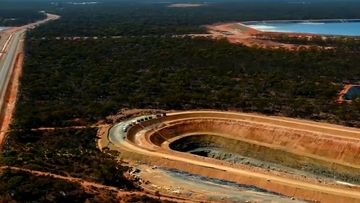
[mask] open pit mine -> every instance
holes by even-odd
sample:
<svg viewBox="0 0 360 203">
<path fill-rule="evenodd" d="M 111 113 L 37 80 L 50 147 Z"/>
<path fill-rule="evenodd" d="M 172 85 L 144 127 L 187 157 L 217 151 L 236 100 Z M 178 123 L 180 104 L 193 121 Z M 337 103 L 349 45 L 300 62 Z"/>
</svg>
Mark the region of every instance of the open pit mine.
<svg viewBox="0 0 360 203">
<path fill-rule="evenodd" d="M 123 159 L 146 163 L 153 166 L 175 169 L 179 171 L 255 187 L 271 193 L 302 201 L 323 202 L 360 202 L 360 129 L 302 120 L 280 117 L 265 116 L 254 114 L 212 111 L 186 111 L 163 114 L 157 114 L 137 116 L 108 127 L 99 140 L 99 145 L 103 151 L 112 150 L 119 151 Z"/>
</svg>

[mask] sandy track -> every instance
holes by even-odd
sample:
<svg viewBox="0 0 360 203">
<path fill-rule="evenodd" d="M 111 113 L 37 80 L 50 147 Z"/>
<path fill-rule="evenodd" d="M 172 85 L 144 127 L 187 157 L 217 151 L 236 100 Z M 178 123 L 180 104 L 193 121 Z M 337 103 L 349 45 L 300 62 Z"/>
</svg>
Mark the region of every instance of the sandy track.
<svg viewBox="0 0 360 203">
<path fill-rule="evenodd" d="M 359 129 L 345 127 L 334 125 L 313 122 L 279 117 L 272 117 L 250 114 L 209 111 L 194 111 L 192 112 L 187 112 L 171 113 L 166 117 L 160 119 L 147 121 L 133 127 L 128 131 L 126 139 L 122 140 L 111 134 L 115 132 L 111 130 L 109 135 L 110 142 L 115 145 L 112 149 L 123 150 L 149 157 L 153 159 L 171 160 L 172 166 L 182 170 L 193 172 L 218 178 L 222 177 L 227 180 L 237 181 L 246 184 L 268 189 L 290 196 L 294 196 L 301 199 L 316 200 L 326 202 L 360 202 L 360 188 L 356 187 L 349 187 L 342 185 L 334 185 L 320 184 L 313 181 L 307 181 L 251 170 L 247 169 L 200 157 L 164 149 L 153 144 L 149 135 L 158 133 L 160 129 L 169 126 L 176 121 L 205 118 L 220 119 L 227 119 L 231 122 L 235 120 L 243 120 L 257 124 L 261 123 L 274 128 L 284 128 L 302 132 L 306 135 L 308 133 L 316 133 L 320 136 L 329 137 L 334 140 L 343 139 L 356 141 L 360 141 L 360 133 Z M 193 169 L 182 167 L 180 163 L 186 163 L 191 165 Z M 217 174 L 214 173 L 214 169 L 218 170 Z M 172 164 L 176 162 L 180 164 Z M 204 168 L 208 168 L 207 172 Z"/>
</svg>

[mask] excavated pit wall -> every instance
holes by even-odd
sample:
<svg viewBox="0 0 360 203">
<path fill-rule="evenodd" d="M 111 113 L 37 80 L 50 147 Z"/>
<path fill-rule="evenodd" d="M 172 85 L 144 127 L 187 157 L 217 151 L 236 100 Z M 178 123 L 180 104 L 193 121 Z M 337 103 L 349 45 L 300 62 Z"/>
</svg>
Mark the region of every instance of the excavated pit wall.
<svg viewBox="0 0 360 203">
<path fill-rule="evenodd" d="M 292 129 L 284 127 L 237 120 L 235 121 L 230 121 L 222 119 L 205 119 L 197 118 L 170 123 L 165 127 L 161 127 L 149 132 L 150 141 L 161 148 L 165 141 L 170 141 L 170 148 L 180 151 L 195 150 L 191 146 L 220 148 L 226 151 L 263 161 L 270 162 L 297 169 L 309 171 L 318 175 L 335 176 L 339 179 L 352 182 L 360 183 L 360 145 L 359 140 L 347 138 L 334 137 L 326 134 L 301 130 Z M 194 136 L 196 134 L 203 136 Z"/>
<path fill-rule="evenodd" d="M 205 134 L 227 137 L 231 139 L 242 140 L 251 143 L 257 143 L 270 146 L 277 149 L 275 145 L 271 145 L 266 142 L 245 139 L 244 136 L 237 138 L 237 134 L 231 134 L 226 130 L 223 129 L 215 130 L 222 125 L 213 123 L 208 125 L 206 131 L 201 128 L 187 125 L 203 125 L 195 122 L 202 121 L 224 121 L 233 128 L 243 122 L 251 126 L 266 126 L 293 131 L 300 132 L 300 136 L 298 141 L 293 141 L 289 138 L 290 142 L 296 142 L 300 143 L 311 140 L 307 137 L 309 133 L 315 134 L 317 139 L 323 138 L 333 144 L 333 146 L 339 145 L 342 149 L 348 143 L 355 142 L 348 147 L 354 149 L 350 159 L 345 162 L 341 162 L 346 150 L 336 156 L 335 161 L 356 168 L 358 164 L 351 164 L 351 159 L 356 160 L 359 156 L 358 147 L 360 132 L 358 129 L 344 127 L 327 124 L 281 117 L 263 116 L 256 114 L 249 114 L 233 112 L 207 111 L 190 111 L 186 112 L 176 112 L 170 113 L 165 117 L 153 119 L 134 126 L 127 131 L 126 140 L 131 144 L 137 146 L 150 152 L 157 152 L 192 159 L 206 161 L 211 159 L 203 157 L 196 157 L 187 153 L 182 153 L 170 150 L 169 145 L 177 140 L 189 136 Z M 175 161 L 166 157 L 151 156 L 140 151 L 136 152 L 121 145 L 114 147 L 121 151 L 121 155 L 125 158 L 136 160 L 145 161 L 153 165 L 174 168 L 196 174 L 225 180 L 238 182 L 243 184 L 252 185 L 289 196 L 314 201 L 337 203 L 344 202 L 359 202 L 359 198 L 355 195 L 358 190 L 347 185 L 345 189 L 354 193 L 344 192 L 345 186 L 341 187 L 338 185 L 334 188 L 343 188 L 341 189 L 325 189 L 323 184 L 318 186 L 321 188 L 313 187 L 304 182 L 304 185 L 293 185 L 282 180 L 271 180 L 255 176 L 204 166 L 200 166 L 196 164 L 183 161 Z M 239 167 L 221 160 L 213 159 L 211 162 L 221 165 L 233 166 L 235 168 Z M 312 152 L 308 148 L 303 149 L 304 152 Z M 274 139 L 275 135 L 271 135 L 269 139 Z M 268 169 L 259 169 L 254 170 L 259 170 L 268 171 Z M 289 144 L 281 147 L 288 148 Z M 319 143 L 327 143 L 324 141 L 319 141 Z M 338 150 L 334 146 L 332 150 Z M 176 133 L 171 135 L 170 131 Z M 287 142 L 285 139 L 280 142 Z M 330 158 L 330 162 L 335 160 Z M 332 136 L 325 135 L 330 133 Z M 310 145 L 314 143 L 306 143 Z M 239 126 L 236 128 L 243 128 Z"/>
<path fill-rule="evenodd" d="M 235 163 L 245 164 L 270 169 L 296 173 L 296 170 L 300 170 L 316 176 L 322 176 L 332 178 L 343 181 L 355 183 L 360 183 L 360 178 L 358 170 L 350 167 L 345 167 L 341 165 L 332 165 L 325 162 L 291 153 L 282 150 L 272 149 L 272 148 L 241 141 L 214 135 L 196 135 L 192 136 L 188 136 L 171 143 L 170 148 L 177 151 L 186 152 L 197 155 Z"/>
</svg>

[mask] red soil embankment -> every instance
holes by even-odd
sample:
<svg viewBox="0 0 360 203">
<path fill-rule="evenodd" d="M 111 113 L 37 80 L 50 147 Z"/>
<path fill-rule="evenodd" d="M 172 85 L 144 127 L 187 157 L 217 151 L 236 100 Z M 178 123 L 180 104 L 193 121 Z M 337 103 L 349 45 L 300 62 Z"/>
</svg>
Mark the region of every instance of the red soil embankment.
<svg viewBox="0 0 360 203">
<path fill-rule="evenodd" d="M 216 24 L 207 26 L 208 32 L 212 34 L 215 39 L 221 38 L 225 38 L 231 43 L 237 44 L 241 44 L 250 47 L 254 47 L 269 48 L 274 49 L 283 48 L 289 50 L 298 50 L 302 48 L 308 48 L 317 47 L 319 46 L 302 45 L 283 43 L 274 41 L 270 39 L 263 39 L 269 37 L 269 38 L 276 37 L 285 35 L 291 37 L 305 38 L 303 37 L 310 38 L 318 35 L 311 34 L 295 33 L 268 32 L 264 32 L 259 30 L 254 29 L 241 23 L 231 22 L 233 23 Z"/>
</svg>

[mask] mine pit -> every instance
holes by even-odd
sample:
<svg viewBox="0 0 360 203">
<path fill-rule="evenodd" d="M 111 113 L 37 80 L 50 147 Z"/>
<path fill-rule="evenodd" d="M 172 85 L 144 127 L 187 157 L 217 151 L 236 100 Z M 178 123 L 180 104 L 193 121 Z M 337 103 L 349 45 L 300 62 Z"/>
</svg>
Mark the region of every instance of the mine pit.
<svg viewBox="0 0 360 203">
<path fill-rule="evenodd" d="M 163 167 L 182 171 L 201 176 L 253 186 L 293 198 L 304 200 L 326 202 L 357 202 L 360 198 L 360 133 L 358 129 L 317 122 L 281 117 L 264 116 L 253 114 L 213 111 L 189 111 L 187 112 L 173 112 L 160 116 L 154 116 L 150 119 L 141 120 L 142 117 L 134 117 L 114 125 L 101 139 L 101 145 L 120 152 L 124 158 L 130 159 L 140 163 L 147 163 L 157 167 Z"/>
<path fill-rule="evenodd" d="M 359 159 L 353 159 L 359 156 L 359 142 L 343 139 L 334 139 L 329 135 L 310 132 L 269 125 L 249 123 L 245 121 L 234 121 L 230 122 L 220 119 L 193 119 L 173 123 L 166 127 L 152 133 L 150 140 L 156 145 L 163 148 L 167 148 L 178 152 L 189 153 L 198 156 L 206 157 L 233 163 L 234 164 L 244 164 L 265 169 L 316 177 L 327 178 L 359 184 L 360 180 Z"/>
<path fill-rule="evenodd" d="M 348 168 L 349 172 L 338 173 L 333 167 L 327 167 L 325 162 L 324 165 L 319 164 L 318 160 L 287 152 L 283 150 L 272 149 L 272 148 L 242 141 L 236 140 L 214 135 L 194 135 L 192 136 L 184 137 L 170 144 L 171 149 L 176 151 L 190 153 L 196 155 L 225 161 L 237 164 L 243 164 L 283 172 L 288 172 L 297 174 L 317 176 L 332 178 L 343 181 L 355 183 L 360 183 L 359 174 L 354 174 L 350 171 L 357 170 L 353 168 Z"/>
</svg>

